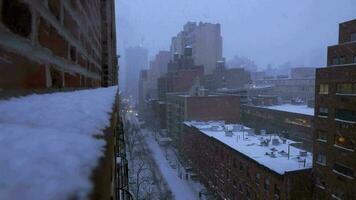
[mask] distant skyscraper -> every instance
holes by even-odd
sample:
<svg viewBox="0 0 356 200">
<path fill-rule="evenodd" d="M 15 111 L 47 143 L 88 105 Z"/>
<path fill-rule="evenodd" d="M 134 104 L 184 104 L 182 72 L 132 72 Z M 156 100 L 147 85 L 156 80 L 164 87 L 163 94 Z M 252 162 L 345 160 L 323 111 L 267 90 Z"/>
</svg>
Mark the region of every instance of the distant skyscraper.
<svg viewBox="0 0 356 200">
<path fill-rule="evenodd" d="M 146 48 L 140 47 L 130 47 L 125 50 L 125 55 L 126 77 L 125 91 L 128 95 L 132 95 L 136 100 L 138 97 L 138 90 L 139 74 L 142 69 L 147 69 L 148 67 L 148 52 Z"/>
<path fill-rule="evenodd" d="M 171 49 L 171 58 L 173 61 L 174 54 L 178 54 L 183 55 L 185 46 L 189 46 L 192 47 L 192 56 L 194 60 L 195 64 L 204 66 L 205 74 L 212 74 L 216 66 L 217 62 L 223 60 L 222 55 L 222 39 L 220 27 L 220 24 L 202 23 L 197 24 L 193 22 L 189 22 L 184 26 L 184 30 L 182 31 L 176 36 L 172 38 Z"/>
</svg>

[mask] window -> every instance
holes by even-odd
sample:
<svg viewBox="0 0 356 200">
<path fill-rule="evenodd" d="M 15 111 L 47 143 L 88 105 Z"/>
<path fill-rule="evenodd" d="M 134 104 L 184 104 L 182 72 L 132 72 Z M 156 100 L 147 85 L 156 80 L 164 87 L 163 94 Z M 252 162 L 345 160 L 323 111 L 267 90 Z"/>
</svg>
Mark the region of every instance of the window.
<svg viewBox="0 0 356 200">
<path fill-rule="evenodd" d="M 356 112 L 354 111 L 342 109 L 337 109 L 336 114 L 336 120 L 342 121 L 349 122 L 353 123 L 356 122 Z"/>
<path fill-rule="evenodd" d="M 326 155 L 319 153 L 317 153 L 316 156 L 316 162 L 321 165 L 324 165 L 325 167 L 326 163 Z"/>
<path fill-rule="evenodd" d="M 32 14 L 28 5 L 19 0 L 3 0 L 2 3 L 2 9 L 1 11 L 2 15 L 1 17 L 4 25 L 12 32 L 20 36 L 25 37 L 29 37 L 31 33 L 32 27 Z"/>
<path fill-rule="evenodd" d="M 356 63 L 356 54 L 353 58 L 353 63 Z"/>
<path fill-rule="evenodd" d="M 77 58 L 76 49 L 74 46 L 70 46 L 70 59 L 74 62 L 76 62 L 76 56 Z"/>
<path fill-rule="evenodd" d="M 233 161 L 233 167 L 236 168 L 237 166 L 237 162 L 235 158 Z"/>
<path fill-rule="evenodd" d="M 353 169 L 343 165 L 339 163 L 335 163 L 333 167 L 333 171 L 336 173 L 340 175 L 345 176 L 348 178 L 349 178 L 353 179 L 354 173 Z"/>
<path fill-rule="evenodd" d="M 319 116 L 323 116 L 326 117 L 328 116 L 328 108 L 323 107 L 319 107 Z"/>
<path fill-rule="evenodd" d="M 339 58 L 338 57 L 334 57 L 332 60 L 332 65 L 339 65 Z"/>
<path fill-rule="evenodd" d="M 356 41 L 356 33 L 351 33 L 350 41 Z"/>
<path fill-rule="evenodd" d="M 279 200 L 280 198 L 280 189 L 278 185 L 276 183 L 274 186 L 274 192 L 275 200 Z"/>
<path fill-rule="evenodd" d="M 243 163 L 241 161 L 240 163 L 240 168 L 239 166 L 240 171 L 243 171 L 244 169 Z"/>
<path fill-rule="evenodd" d="M 264 181 L 264 189 L 265 191 L 269 191 L 269 187 L 270 183 L 268 178 L 267 177 Z"/>
<path fill-rule="evenodd" d="M 341 188 L 339 187 L 337 187 L 332 195 L 333 199 L 339 199 L 337 200 L 345 199 L 345 194 Z"/>
<path fill-rule="evenodd" d="M 320 175 L 316 177 L 315 183 L 319 188 L 324 189 L 326 188 L 326 184 L 325 180 L 321 177 L 320 176 L 322 175 Z"/>
<path fill-rule="evenodd" d="M 248 166 L 246 166 L 246 174 L 247 178 L 251 179 L 251 175 L 250 170 Z"/>
<path fill-rule="evenodd" d="M 239 192 L 242 193 L 243 193 L 243 186 L 241 182 L 239 185 Z"/>
<path fill-rule="evenodd" d="M 246 189 L 246 198 L 249 199 L 251 198 L 251 195 L 249 189 Z"/>
<path fill-rule="evenodd" d="M 348 94 L 354 93 L 353 92 L 353 84 L 351 83 L 340 83 L 342 84 L 337 84 L 337 93 Z"/>
<path fill-rule="evenodd" d="M 354 150 L 355 148 L 355 142 L 354 140 L 349 138 L 346 136 L 344 136 L 339 134 L 335 136 L 335 145 L 337 145 L 337 146 L 345 148 L 349 150 Z"/>
<path fill-rule="evenodd" d="M 346 63 L 346 59 L 343 55 L 341 58 L 340 56 L 339 63 L 341 64 L 345 64 Z"/>
<path fill-rule="evenodd" d="M 320 84 L 319 90 L 319 94 L 328 94 L 329 92 L 329 85 L 327 84 Z"/>
<path fill-rule="evenodd" d="M 255 180 L 257 185 L 261 184 L 260 183 L 260 174 L 258 173 L 256 173 L 256 178 L 255 176 L 256 179 Z"/>
<path fill-rule="evenodd" d="M 326 142 L 327 140 L 327 132 L 326 131 L 318 130 L 317 133 L 317 139 L 320 141 Z"/>
</svg>

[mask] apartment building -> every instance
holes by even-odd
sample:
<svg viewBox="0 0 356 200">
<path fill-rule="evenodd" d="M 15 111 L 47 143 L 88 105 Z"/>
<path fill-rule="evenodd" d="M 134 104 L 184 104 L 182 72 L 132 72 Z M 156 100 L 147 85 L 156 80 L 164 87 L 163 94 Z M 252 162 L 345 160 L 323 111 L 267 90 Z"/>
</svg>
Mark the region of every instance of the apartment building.
<svg viewBox="0 0 356 200">
<path fill-rule="evenodd" d="M 193 95 L 186 93 L 167 93 L 166 109 L 167 131 L 178 146 L 180 141 L 183 128 L 183 122 L 189 120 L 221 120 L 232 123 L 240 120 L 240 96 L 224 95 Z"/>
<path fill-rule="evenodd" d="M 1 4 L 0 51 L 1 62 L 0 69 L 0 88 L 7 91 L 14 90 L 26 90 L 60 88 L 75 88 L 108 86 L 117 84 L 117 68 L 115 21 L 114 2 L 109 0 L 103 1 L 60 1 L 56 0 L 44 1 L 35 1 L 3 0 Z"/>
<path fill-rule="evenodd" d="M 319 68 L 316 72 L 315 124 L 314 135 L 314 169 L 315 199 L 356 199 L 356 183 L 355 178 L 356 158 L 354 154 L 356 148 L 355 143 L 356 137 L 355 133 L 356 129 L 356 54 L 356 20 L 353 20 L 339 24 L 339 44 L 328 47 L 328 66 L 325 68 Z"/>
<path fill-rule="evenodd" d="M 228 199 L 232 200 L 245 199 L 273 199 L 277 200 L 282 199 L 310 199 L 312 190 L 310 182 L 304 181 L 310 179 L 312 164 L 312 153 L 297 148 L 293 146 L 294 141 L 290 140 L 274 135 L 255 134 L 253 129 L 237 124 L 225 124 L 224 122 L 212 121 L 185 121 L 182 136 L 182 154 L 187 168 L 191 167 L 192 174 L 197 174 L 198 177 L 208 189 L 216 194 L 217 199 Z"/>
</svg>

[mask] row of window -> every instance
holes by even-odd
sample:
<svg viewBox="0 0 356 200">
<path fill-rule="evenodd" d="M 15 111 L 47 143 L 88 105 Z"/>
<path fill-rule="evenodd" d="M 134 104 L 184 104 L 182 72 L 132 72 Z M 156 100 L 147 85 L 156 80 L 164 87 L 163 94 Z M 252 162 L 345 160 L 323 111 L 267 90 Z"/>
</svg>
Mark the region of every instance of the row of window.
<svg viewBox="0 0 356 200">
<path fill-rule="evenodd" d="M 336 93 L 343 94 L 356 94 L 356 83 L 339 83 L 338 85 L 337 83 Z M 320 84 L 319 87 L 319 94 L 329 94 L 329 85 L 327 84 Z"/>
<path fill-rule="evenodd" d="M 335 116 L 335 120 L 340 121 L 352 123 L 355 123 L 356 121 L 356 111 L 344 109 L 336 109 Z M 329 114 L 329 111 L 327 107 L 319 107 L 318 112 L 318 116 L 321 117 L 327 118 Z"/>
<path fill-rule="evenodd" d="M 339 163 L 334 163 L 333 168 L 333 170 L 336 174 L 344 176 L 348 178 L 353 179 L 354 175 L 354 171 L 353 168 L 349 167 Z M 316 156 L 316 162 L 321 165 L 326 166 L 326 160 L 327 158 L 325 154 L 321 153 L 317 153 Z"/>
<path fill-rule="evenodd" d="M 346 150 L 353 151 L 355 150 L 356 146 L 356 141 L 348 136 L 347 136 L 339 133 L 334 136 L 334 143 L 335 147 L 340 147 Z M 319 130 L 318 132 L 317 130 L 317 140 L 323 142 L 327 142 L 328 139 L 327 134 L 327 133 L 328 132 Z"/>
<path fill-rule="evenodd" d="M 339 57 L 334 57 L 332 60 L 332 65 L 338 65 L 347 64 L 346 62 L 346 58 L 343 56 Z M 356 54 L 354 57 L 353 55 L 352 63 L 356 63 Z"/>
</svg>

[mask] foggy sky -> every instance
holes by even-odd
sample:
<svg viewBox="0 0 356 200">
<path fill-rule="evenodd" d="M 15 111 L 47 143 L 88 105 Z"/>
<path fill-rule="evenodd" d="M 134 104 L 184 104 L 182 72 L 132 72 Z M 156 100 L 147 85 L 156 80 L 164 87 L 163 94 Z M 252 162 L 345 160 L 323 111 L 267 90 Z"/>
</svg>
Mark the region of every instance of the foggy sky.
<svg viewBox="0 0 356 200">
<path fill-rule="evenodd" d="M 255 61 L 260 69 L 264 68 L 268 64 L 275 66 L 290 60 L 293 66 L 323 66 L 326 62 L 326 49 L 328 45 L 336 44 L 338 39 L 338 23 L 356 18 L 356 0 L 116 0 L 117 18 L 117 29 L 119 54 L 123 54 L 125 47 L 142 44 L 149 49 L 150 59 L 160 50 L 169 50 L 171 37 L 176 35 L 187 21 L 221 23 L 223 42 L 223 55 L 228 60 L 235 55 L 245 56 Z"/>
</svg>

